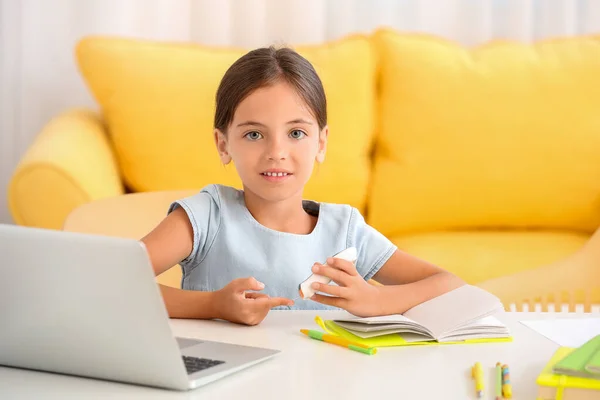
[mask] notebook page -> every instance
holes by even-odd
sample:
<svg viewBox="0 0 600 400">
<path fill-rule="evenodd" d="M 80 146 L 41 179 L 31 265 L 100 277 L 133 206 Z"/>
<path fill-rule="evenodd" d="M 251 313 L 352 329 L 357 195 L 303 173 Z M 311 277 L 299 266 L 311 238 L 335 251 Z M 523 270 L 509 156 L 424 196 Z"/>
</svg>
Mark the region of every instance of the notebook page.
<svg viewBox="0 0 600 400">
<path fill-rule="evenodd" d="M 365 324 L 358 322 L 347 322 L 337 320 L 339 321 L 334 321 L 340 326 L 353 331 L 368 332 L 374 332 L 391 329 L 404 329 L 412 331 L 421 332 L 428 334 L 426 329 L 417 324 Z"/>
<path fill-rule="evenodd" d="M 559 345 L 565 347 L 579 347 L 600 333 L 600 318 L 587 317 L 577 318 L 561 318 L 557 316 L 557 318 L 542 320 L 523 320 L 519 322 L 524 325 Z"/>
<path fill-rule="evenodd" d="M 378 331 L 369 332 L 349 330 L 352 334 L 363 338 L 367 338 L 387 335 L 392 334 L 399 334 L 404 338 L 405 334 L 411 337 L 418 338 L 422 341 L 427 341 L 434 340 L 429 334 L 417 332 L 403 328 L 397 328 L 395 329 L 389 329 Z"/>
<path fill-rule="evenodd" d="M 442 335 L 438 340 L 441 342 L 457 340 L 495 338 L 510 337 L 510 330 L 499 320 L 491 315 L 474 321 L 470 324 L 460 327 L 446 335 Z"/>
<path fill-rule="evenodd" d="M 393 324 L 397 328 L 403 327 L 409 328 L 413 328 L 426 334 L 433 337 L 432 333 L 430 332 L 428 328 L 424 327 L 419 323 L 401 314 L 392 314 L 394 315 L 389 315 L 370 317 L 359 317 L 354 315 L 344 318 L 335 319 L 334 322 L 338 323 L 358 323 L 373 327 Z"/>
<path fill-rule="evenodd" d="M 435 340 L 428 335 L 419 334 L 417 333 L 400 331 L 392 329 L 384 332 L 385 335 L 389 335 L 394 334 L 399 336 L 407 342 L 409 343 L 416 342 L 431 342 Z M 362 338 L 367 339 L 374 337 L 381 336 L 383 333 L 375 332 L 357 332 L 359 333 L 351 332 L 354 334 Z"/>
<path fill-rule="evenodd" d="M 393 314 L 391 315 L 378 316 L 370 317 L 360 317 L 352 315 L 344 318 L 335 319 L 336 322 L 340 321 L 347 322 L 359 322 L 365 324 L 380 324 L 385 323 L 389 324 L 392 323 L 399 324 L 406 323 L 412 325 L 416 323 L 402 314 Z"/>
<path fill-rule="evenodd" d="M 450 333 L 457 328 L 467 325 L 475 321 L 504 310 L 503 306 L 498 298 L 492 294 L 478 287 L 467 284 L 416 306 L 404 313 L 405 316 L 419 323 L 430 330 L 436 339 Z"/>
</svg>

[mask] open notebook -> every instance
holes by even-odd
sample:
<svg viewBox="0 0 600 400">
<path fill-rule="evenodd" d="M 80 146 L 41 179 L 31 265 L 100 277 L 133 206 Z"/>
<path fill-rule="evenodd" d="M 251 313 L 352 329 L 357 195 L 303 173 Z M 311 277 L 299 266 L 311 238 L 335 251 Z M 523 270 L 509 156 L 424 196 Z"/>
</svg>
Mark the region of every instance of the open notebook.
<svg viewBox="0 0 600 400">
<path fill-rule="evenodd" d="M 322 327 L 332 333 L 372 346 L 389 346 L 419 344 L 430 344 L 503 341 L 511 340 L 509 329 L 493 315 L 504 311 L 504 307 L 498 298 L 487 291 L 471 285 L 464 285 L 456 289 L 418 305 L 402 314 L 363 318 L 354 316 L 328 321 L 316 320 Z"/>
</svg>

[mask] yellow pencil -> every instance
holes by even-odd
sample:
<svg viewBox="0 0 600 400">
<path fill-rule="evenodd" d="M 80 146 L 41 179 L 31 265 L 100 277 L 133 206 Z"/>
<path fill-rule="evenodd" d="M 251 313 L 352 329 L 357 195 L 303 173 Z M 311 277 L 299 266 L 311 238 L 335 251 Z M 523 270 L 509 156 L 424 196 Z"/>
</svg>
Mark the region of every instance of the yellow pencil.
<svg viewBox="0 0 600 400">
<path fill-rule="evenodd" d="M 322 332 L 312 330 L 302 329 L 300 331 L 311 338 L 329 343 L 338 345 L 356 351 L 366 354 L 373 355 L 377 353 L 377 348 L 371 347 L 358 343 L 350 341 L 344 338 L 332 335 L 326 334 Z"/>
<path fill-rule="evenodd" d="M 483 397 L 483 391 L 484 387 L 483 380 L 483 370 L 480 362 L 476 362 L 474 366 L 472 368 L 472 376 L 475 380 L 476 394 L 479 398 Z"/>
</svg>

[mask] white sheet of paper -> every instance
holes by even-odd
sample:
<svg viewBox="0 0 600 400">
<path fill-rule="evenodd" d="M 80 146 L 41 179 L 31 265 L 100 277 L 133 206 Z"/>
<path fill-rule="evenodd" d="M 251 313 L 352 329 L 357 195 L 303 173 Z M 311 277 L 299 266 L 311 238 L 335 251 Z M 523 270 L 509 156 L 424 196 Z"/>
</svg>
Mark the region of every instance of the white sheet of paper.
<svg viewBox="0 0 600 400">
<path fill-rule="evenodd" d="M 521 323 L 540 334 L 561 346 L 568 347 L 578 347 L 594 337 L 600 334 L 600 318 L 594 318 L 587 317 L 574 319 L 561 318 L 544 320 L 538 320 L 520 321 Z"/>
</svg>

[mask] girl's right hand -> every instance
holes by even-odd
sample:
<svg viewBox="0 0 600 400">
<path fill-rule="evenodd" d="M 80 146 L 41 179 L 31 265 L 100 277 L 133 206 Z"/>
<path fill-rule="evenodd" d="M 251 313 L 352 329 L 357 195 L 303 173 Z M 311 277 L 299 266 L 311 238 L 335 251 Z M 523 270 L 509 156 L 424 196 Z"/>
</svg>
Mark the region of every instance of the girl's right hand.
<svg viewBox="0 0 600 400">
<path fill-rule="evenodd" d="M 290 306 L 294 304 L 292 300 L 280 297 L 271 297 L 266 294 L 246 291 L 258 291 L 264 289 L 264 284 L 260 283 L 254 278 L 241 278 L 232 281 L 220 290 L 214 292 L 214 307 L 218 318 L 241 324 L 252 325 L 257 325 L 262 321 L 273 307 L 280 306 Z"/>
</svg>

